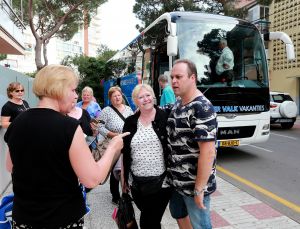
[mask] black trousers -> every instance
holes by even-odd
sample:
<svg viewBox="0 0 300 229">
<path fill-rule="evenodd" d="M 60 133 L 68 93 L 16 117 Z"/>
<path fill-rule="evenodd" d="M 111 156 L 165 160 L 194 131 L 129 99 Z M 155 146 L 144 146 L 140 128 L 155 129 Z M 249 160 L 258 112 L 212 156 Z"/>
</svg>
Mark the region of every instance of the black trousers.
<svg viewBox="0 0 300 229">
<path fill-rule="evenodd" d="M 112 169 L 110 176 L 110 191 L 112 195 L 113 200 L 117 201 L 118 200 L 120 199 L 119 184 L 119 180 L 116 179 L 113 173 L 113 171 Z"/>
<path fill-rule="evenodd" d="M 140 228 L 143 229 L 161 229 L 161 221 L 166 208 L 169 202 L 171 195 L 171 189 L 169 188 L 162 188 L 156 193 L 150 195 L 144 196 L 143 196 L 138 192 L 133 189 L 131 189 L 132 196 L 135 203 L 138 208 L 141 212 L 140 219 Z"/>
</svg>

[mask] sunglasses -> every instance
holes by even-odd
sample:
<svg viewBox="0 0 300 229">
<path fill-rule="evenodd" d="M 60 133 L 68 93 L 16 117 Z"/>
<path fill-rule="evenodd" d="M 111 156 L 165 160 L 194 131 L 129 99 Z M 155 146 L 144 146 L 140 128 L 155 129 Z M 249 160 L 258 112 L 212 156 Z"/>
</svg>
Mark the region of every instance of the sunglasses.
<svg viewBox="0 0 300 229">
<path fill-rule="evenodd" d="M 19 93 L 20 92 L 24 92 L 24 89 L 20 90 L 15 90 L 15 92 Z"/>
</svg>

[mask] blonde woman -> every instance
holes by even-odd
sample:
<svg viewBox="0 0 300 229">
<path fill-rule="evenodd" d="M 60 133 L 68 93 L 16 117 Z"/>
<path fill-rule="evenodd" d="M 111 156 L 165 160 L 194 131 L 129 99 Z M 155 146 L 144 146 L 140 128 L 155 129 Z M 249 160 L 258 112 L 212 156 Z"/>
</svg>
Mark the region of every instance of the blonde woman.
<svg viewBox="0 0 300 229">
<path fill-rule="evenodd" d="M 1 110 L 1 124 L 3 128 L 8 128 L 8 127 L 11 123 L 19 114 L 28 109 L 29 109 L 29 105 L 28 104 L 23 98 L 25 92 L 24 91 L 24 87 L 18 82 L 11 82 L 7 88 L 7 95 L 9 99 L 9 101 L 4 104 Z"/>
<path fill-rule="evenodd" d="M 154 91 L 149 85 L 141 84 L 135 87 L 132 93 L 133 100 L 139 111 L 125 120 L 123 131 L 130 131 L 130 134 L 124 138 L 124 147 L 122 150 L 123 155 L 124 181 L 123 187 L 125 192 L 129 187 L 134 201 L 141 212 L 140 219 L 140 225 L 141 229 L 161 229 L 160 223 L 166 207 L 170 198 L 170 189 L 161 187 L 166 175 L 166 162 L 168 153 L 166 128 L 167 114 L 163 111 L 154 105 Z"/>
<path fill-rule="evenodd" d="M 108 97 L 110 101 L 111 105 L 104 108 L 101 113 L 99 119 L 103 121 L 104 124 L 100 124 L 99 132 L 105 137 L 110 138 L 118 135 L 122 132 L 125 118 L 133 114 L 132 109 L 128 106 L 124 105 L 124 103 L 121 88 L 117 86 L 114 86 L 109 89 L 108 93 Z M 112 195 L 112 203 L 117 204 L 120 198 L 119 185 L 119 181 L 114 175 L 114 170 L 112 170 L 110 177 L 110 191 Z"/>
<path fill-rule="evenodd" d="M 106 152 L 99 162 L 95 162 L 86 143 L 79 121 L 66 115 L 70 112 L 77 97 L 76 89 L 79 78 L 71 68 L 59 65 L 48 65 L 38 72 L 33 82 L 33 92 L 40 99 L 37 108 L 27 110 L 9 126 L 4 138 L 8 145 L 9 151 L 6 164 L 7 168 L 12 174 L 14 201 L 12 213 L 13 228 L 83 228 L 83 217 L 87 211 L 79 182 L 86 187 L 93 188 L 105 179 L 115 158 L 119 157 L 119 152 L 123 146 L 122 135 L 117 136 L 111 140 Z"/>
<path fill-rule="evenodd" d="M 78 102 L 76 106 L 81 108 L 87 110 L 89 114 L 92 119 L 95 118 L 99 117 L 100 113 L 101 113 L 101 109 L 100 105 L 96 102 L 94 101 L 93 90 L 91 87 L 85 86 L 82 90 L 81 98 L 82 96 L 82 101 Z"/>
</svg>

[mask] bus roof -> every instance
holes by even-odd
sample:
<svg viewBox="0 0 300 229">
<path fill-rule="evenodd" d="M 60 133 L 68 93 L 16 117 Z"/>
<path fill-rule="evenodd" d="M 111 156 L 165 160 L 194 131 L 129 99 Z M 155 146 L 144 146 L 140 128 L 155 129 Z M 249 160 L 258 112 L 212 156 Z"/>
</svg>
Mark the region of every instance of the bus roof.
<svg viewBox="0 0 300 229">
<path fill-rule="evenodd" d="M 147 27 L 138 35 L 133 39 L 124 47 L 115 54 L 109 61 L 116 59 L 119 55 L 119 52 L 121 52 L 127 48 L 130 45 L 136 42 L 139 38 L 143 36 L 143 34 L 155 25 L 160 21 L 164 19 L 170 20 L 172 22 L 176 22 L 178 18 L 193 20 L 201 20 L 199 19 L 210 20 L 219 21 L 238 24 L 247 25 L 247 26 L 251 25 L 254 27 L 256 26 L 250 22 L 245 20 L 227 16 L 202 12 L 196 11 L 175 11 L 173 12 L 167 12 L 163 14 L 154 21 Z"/>
</svg>

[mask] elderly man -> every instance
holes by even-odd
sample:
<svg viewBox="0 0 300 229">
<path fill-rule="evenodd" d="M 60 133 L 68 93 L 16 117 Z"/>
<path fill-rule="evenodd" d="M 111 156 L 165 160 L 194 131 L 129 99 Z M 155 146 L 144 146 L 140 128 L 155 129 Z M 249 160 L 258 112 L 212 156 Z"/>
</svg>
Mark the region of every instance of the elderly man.
<svg viewBox="0 0 300 229">
<path fill-rule="evenodd" d="M 171 87 L 168 83 L 168 78 L 167 76 L 163 74 L 158 77 L 158 81 L 160 86 L 163 90 L 162 89 L 162 94 L 160 100 L 160 106 L 163 106 L 167 104 L 171 104 L 175 103 L 176 97 L 175 99 L 175 95 Z"/>
<path fill-rule="evenodd" d="M 227 45 L 227 40 L 223 39 L 221 39 L 219 45 L 219 46 L 222 51 L 222 52 L 218 60 L 216 67 L 216 72 L 219 77 L 220 77 L 220 81 L 224 82 L 228 82 L 232 81 L 234 75 L 233 71 L 234 63 L 234 57 L 233 53 Z"/>
</svg>

